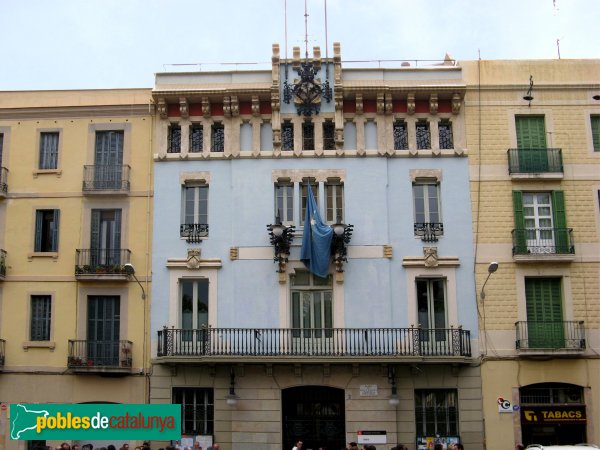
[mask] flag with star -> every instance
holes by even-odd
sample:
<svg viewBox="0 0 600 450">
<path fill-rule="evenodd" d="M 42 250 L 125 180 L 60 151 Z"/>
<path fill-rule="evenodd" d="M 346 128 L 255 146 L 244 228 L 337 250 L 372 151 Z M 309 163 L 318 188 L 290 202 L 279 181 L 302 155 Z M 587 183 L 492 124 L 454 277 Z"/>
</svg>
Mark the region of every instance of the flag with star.
<svg viewBox="0 0 600 450">
<path fill-rule="evenodd" d="M 331 254 L 331 245 L 333 229 L 322 221 L 318 209 L 310 184 L 307 185 L 307 193 L 306 210 L 303 235 L 300 259 L 305 265 L 311 273 L 323 278 L 327 277 L 329 271 L 329 267 Z"/>
</svg>

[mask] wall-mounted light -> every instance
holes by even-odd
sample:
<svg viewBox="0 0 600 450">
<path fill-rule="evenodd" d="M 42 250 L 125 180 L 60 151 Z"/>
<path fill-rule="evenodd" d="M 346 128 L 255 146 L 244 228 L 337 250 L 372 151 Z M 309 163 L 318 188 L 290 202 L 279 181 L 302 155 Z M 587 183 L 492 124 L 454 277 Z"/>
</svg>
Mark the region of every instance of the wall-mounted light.
<svg viewBox="0 0 600 450">
<path fill-rule="evenodd" d="M 146 298 L 146 294 L 144 288 L 138 279 L 135 274 L 135 270 L 134 266 L 130 263 L 127 263 L 123 265 L 125 272 L 128 276 L 132 276 L 139 285 L 142 291 L 142 299 L 145 300 Z"/>
<path fill-rule="evenodd" d="M 600 100 L 600 95 L 594 95 L 592 98 L 597 101 Z"/>
<path fill-rule="evenodd" d="M 347 245 L 350 242 L 353 230 L 353 225 L 349 224 L 347 225 L 341 222 L 341 217 L 338 217 L 337 223 L 330 226 L 333 230 L 332 243 L 332 254 L 337 272 L 343 272 L 343 262 L 347 262 Z"/>
<path fill-rule="evenodd" d="M 488 274 L 482 287 L 480 294 L 480 299 L 483 301 L 485 298 L 485 292 L 484 290 L 488 280 L 490 278 L 491 274 L 497 271 L 499 264 L 496 262 L 491 262 L 488 267 Z"/>
<path fill-rule="evenodd" d="M 280 263 L 277 272 L 284 273 L 286 269 L 286 264 L 287 264 L 290 251 L 290 247 L 293 240 L 293 234 L 296 228 L 292 225 L 288 226 L 282 224 L 278 213 L 276 217 L 276 223 L 267 225 L 267 228 L 269 232 L 270 242 L 274 247 L 274 261 Z"/>
<path fill-rule="evenodd" d="M 530 83 L 529 88 L 525 96 L 522 98 L 530 103 L 528 105 L 530 108 L 531 102 L 534 98 L 532 95 L 533 89 L 533 84 L 534 86 L 532 74 L 531 76 L 530 74 Z"/>
<path fill-rule="evenodd" d="M 235 371 L 233 367 L 230 370 L 230 382 L 229 393 L 226 398 L 227 405 L 231 407 L 235 407 L 237 405 L 238 397 L 235 392 Z"/>
<path fill-rule="evenodd" d="M 399 397 L 397 391 L 395 376 L 395 367 L 388 367 L 388 380 L 391 385 L 391 394 L 388 399 L 389 405 L 396 407 L 400 402 Z"/>
</svg>

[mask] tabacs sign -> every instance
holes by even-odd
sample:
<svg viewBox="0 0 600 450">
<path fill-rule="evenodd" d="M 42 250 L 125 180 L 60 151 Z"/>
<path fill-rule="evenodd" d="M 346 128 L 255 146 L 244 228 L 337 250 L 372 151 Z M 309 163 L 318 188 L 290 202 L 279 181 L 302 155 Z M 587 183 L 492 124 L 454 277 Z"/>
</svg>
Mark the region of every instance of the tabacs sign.
<svg viewBox="0 0 600 450">
<path fill-rule="evenodd" d="M 570 406 L 557 406 L 535 407 L 522 407 L 521 412 L 521 419 L 523 423 L 533 424 L 566 423 L 586 423 L 586 413 L 585 406 L 581 405 L 572 405 Z"/>
</svg>

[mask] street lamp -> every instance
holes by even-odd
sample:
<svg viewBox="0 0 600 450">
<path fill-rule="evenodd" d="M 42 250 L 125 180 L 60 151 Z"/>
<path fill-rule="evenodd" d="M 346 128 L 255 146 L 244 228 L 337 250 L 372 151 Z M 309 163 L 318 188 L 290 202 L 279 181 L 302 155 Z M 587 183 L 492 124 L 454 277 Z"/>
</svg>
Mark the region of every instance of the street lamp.
<svg viewBox="0 0 600 450">
<path fill-rule="evenodd" d="M 125 263 L 124 266 L 125 273 L 129 276 L 132 276 L 139 285 L 142 290 L 142 299 L 145 300 L 146 296 L 145 291 L 142 285 L 138 279 L 135 274 L 135 270 L 134 266 L 130 263 Z"/>
<path fill-rule="evenodd" d="M 483 301 L 485 298 L 485 292 L 484 290 L 487 282 L 491 275 L 492 274 L 497 271 L 499 265 L 498 262 L 491 262 L 488 267 L 488 274 L 482 287 L 480 294 L 480 299 Z"/>
</svg>

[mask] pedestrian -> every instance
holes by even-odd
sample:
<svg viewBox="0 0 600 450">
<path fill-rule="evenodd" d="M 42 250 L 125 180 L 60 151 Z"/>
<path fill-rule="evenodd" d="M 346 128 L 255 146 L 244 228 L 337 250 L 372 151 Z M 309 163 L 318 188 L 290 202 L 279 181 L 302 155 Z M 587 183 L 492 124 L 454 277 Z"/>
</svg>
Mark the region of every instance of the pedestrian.
<svg viewBox="0 0 600 450">
<path fill-rule="evenodd" d="M 515 450 L 524 450 L 524 445 L 519 443 L 520 444 L 516 444 L 515 446 Z"/>
<path fill-rule="evenodd" d="M 358 444 L 355 442 L 350 442 L 349 445 L 349 449 L 347 450 L 358 450 Z"/>
<path fill-rule="evenodd" d="M 464 447 L 462 443 L 455 443 L 454 446 L 454 450 L 464 450 Z"/>
<path fill-rule="evenodd" d="M 298 440 L 292 450 L 302 450 L 303 442 L 300 440 Z"/>
</svg>

